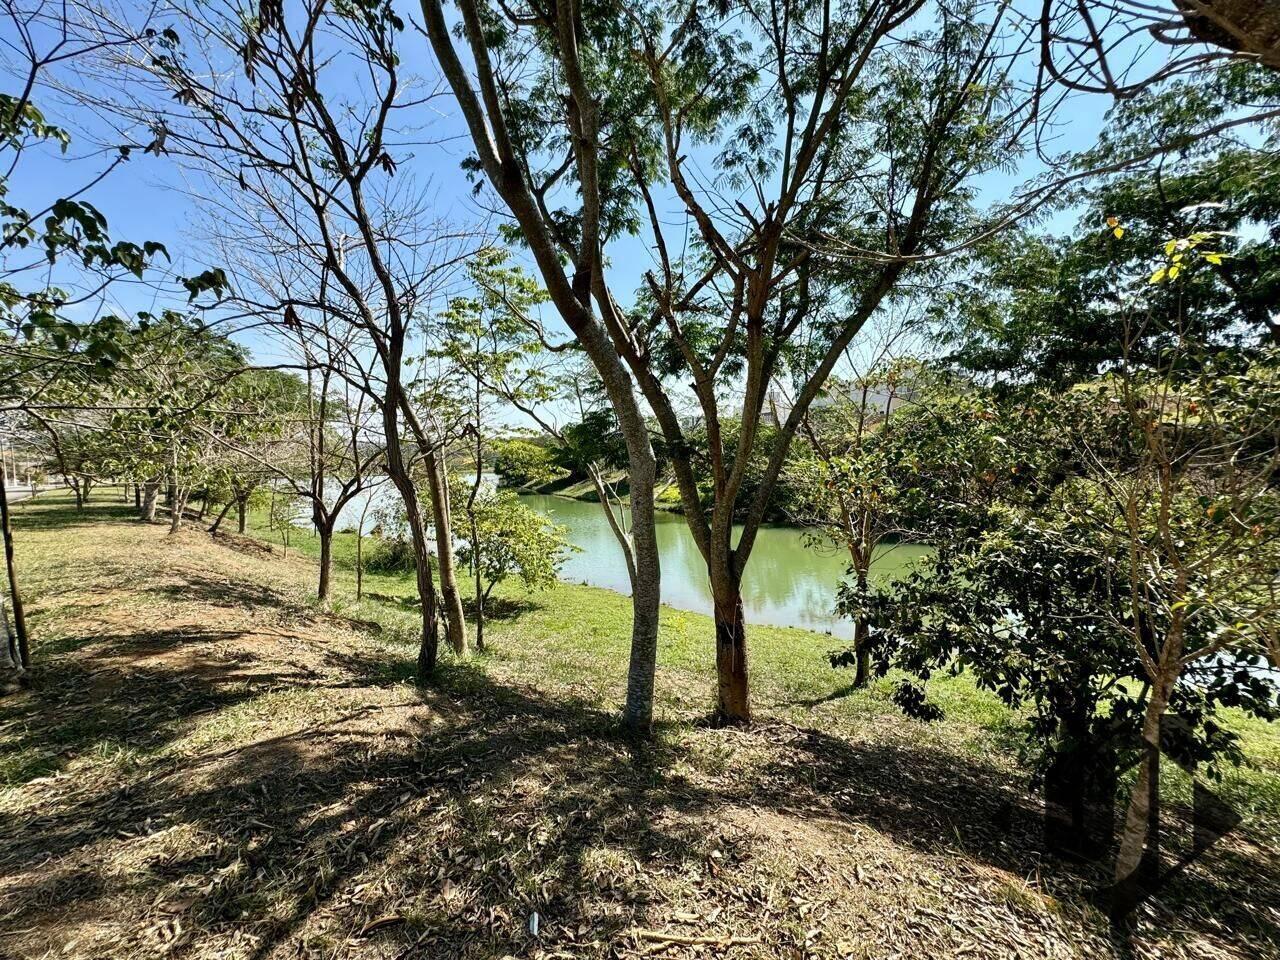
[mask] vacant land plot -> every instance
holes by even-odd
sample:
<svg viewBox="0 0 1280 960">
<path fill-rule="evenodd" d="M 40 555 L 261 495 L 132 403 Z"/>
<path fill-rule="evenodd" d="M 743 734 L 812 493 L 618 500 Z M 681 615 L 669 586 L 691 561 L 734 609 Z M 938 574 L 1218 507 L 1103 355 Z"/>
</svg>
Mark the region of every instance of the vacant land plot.
<svg viewBox="0 0 1280 960">
<path fill-rule="evenodd" d="M 368 599 L 322 613 L 308 600 L 314 574 L 303 534 L 287 559 L 258 541 L 186 531 L 172 539 L 107 504 L 79 514 L 60 498 L 42 498 L 20 509 L 17 533 L 40 669 L 36 687 L 0 702 L 0 957 L 470 958 L 535 957 L 1096 957 L 1127 949 L 1137 956 L 1248 957 L 1280 955 L 1280 857 L 1277 853 L 1280 737 L 1262 724 L 1244 728 L 1249 762 L 1220 787 L 1247 821 L 1145 906 L 1126 943 L 1117 943 L 1088 896 L 1106 874 L 1041 853 L 1037 804 L 1002 733 L 1011 720 L 997 703 L 958 680 L 939 688 L 948 719 L 928 726 L 902 719 L 881 687 L 855 692 L 822 659 L 831 639 L 790 629 L 754 633 L 761 722 L 746 732 L 706 726 L 712 680 L 709 620 L 664 610 L 659 729 L 652 743 L 632 744 L 614 729 L 628 633 L 626 599 L 569 584 L 543 595 L 503 595 L 486 656 L 444 664 L 437 686 L 413 686 L 412 586 L 393 577 L 373 578 Z M 339 570 L 338 595 L 350 595 L 349 570 Z"/>
</svg>

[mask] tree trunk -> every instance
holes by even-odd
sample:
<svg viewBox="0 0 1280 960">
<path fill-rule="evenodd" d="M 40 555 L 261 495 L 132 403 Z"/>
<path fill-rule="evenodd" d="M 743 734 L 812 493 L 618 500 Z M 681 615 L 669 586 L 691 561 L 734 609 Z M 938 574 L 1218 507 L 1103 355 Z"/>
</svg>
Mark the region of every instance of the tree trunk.
<svg viewBox="0 0 1280 960">
<path fill-rule="evenodd" d="M 209 534 L 216 534 L 223 520 L 231 508 L 232 505 L 229 501 L 223 508 L 213 523 L 208 529 Z"/>
<path fill-rule="evenodd" d="M 185 509 L 187 497 L 187 490 L 178 488 L 173 491 L 173 501 L 170 508 L 170 523 L 168 534 L 173 535 L 177 533 L 181 526 Z"/>
<path fill-rule="evenodd" d="M 160 484 L 156 481 L 147 481 L 144 485 L 144 491 L 140 507 L 141 517 L 145 522 L 154 523 L 156 519 L 157 505 Z"/>
<path fill-rule="evenodd" d="M 1044 821 L 1046 846 L 1055 852 L 1093 862 L 1110 849 L 1114 836 L 1115 753 L 1113 744 L 1098 741 L 1091 725 L 1094 702 L 1090 692 L 1091 678 L 1086 674 L 1078 677 L 1069 701 L 1055 700 L 1054 709 L 1058 716 L 1058 731 L 1044 780 L 1045 817 Z"/>
<path fill-rule="evenodd" d="M 438 453 L 432 453 L 427 456 L 426 461 L 434 525 L 441 592 L 445 611 L 448 640 L 456 655 L 463 658 L 468 652 L 468 642 L 465 618 L 460 593 L 457 584 L 447 483 L 444 476 L 442 459 Z"/>
<path fill-rule="evenodd" d="M 750 697 L 745 623 L 739 582 L 727 573 L 712 577 L 718 690 L 717 717 L 719 722 L 729 724 L 745 724 L 751 721 Z"/>
<path fill-rule="evenodd" d="M 482 572 L 478 528 L 473 504 L 469 516 L 470 527 L 472 563 L 473 567 L 475 598 L 475 642 L 477 651 L 484 652 L 485 648 L 484 628 L 485 624 L 485 601 L 486 595 L 482 583 Z"/>
<path fill-rule="evenodd" d="M 629 458 L 629 494 L 631 513 L 631 539 L 635 565 L 635 575 L 632 586 L 632 611 L 633 617 L 626 700 L 623 715 L 623 724 L 634 732 L 647 732 L 652 726 L 661 584 L 661 574 L 655 522 L 655 493 L 656 467 L 646 430 L 643 439 L 643 452 L 637 453 L 640 442 L 633 443 L 629 434 L 637 430 L 636 426 L 622 428 L 632 454 Z"/>
<path fill-rule="evenodd" d="M 238 532 L 242 534 L 246 533 L 247 525 L 247 498 L 239 498 L 236 503 L 238 515 Z"/>
<path fill-rule="evenodd" d="M 1116 860 L 1112 907 L 1113 916 L 1126 915 L 1141 901 L 1145 892 L 1151 890 L 1159 869 L 1160 825 L 1159 770 L 1160 744 L 1160 731 L 1174 680 L 1163 675 L 1153 684 L 1144 716 L 1141 745 L 1142 756 L 1127 807 Z"/>
<path fill-rule="evenodd" d="M 127 482 L 123 484 L 122 493 L 124 503 L 128 504 L 130 500 L 129 491 L 130 486 Z"/>
<path fill-rule="evenodd" d="M 363 538 L 363 515 L 361 519 L 360 527 L 357 531 L 356 556 L 355 573 L 356 577 L 357 597 L 358 602 L 362 600 L 363 572 L 362 544 Z"/>
<path fill-rule="evenodd" d="M 5 669 L 10 669 L 21 673 L 20 653 L 17 645 L 15 633 L 10 629 L 5 600 L 5 591 L 0 589 L 0 642 L 3 646 L 8 662 Z"/>
<path fill-rule="evenodd" d="M 419 496 L 404 461 L 399 428 L 399 409 L 402 388 L 399 382 L 400 358 L 398 347 L 385 365 L 387 380 L 382 406 L 386 464 L 386 472 L 400 494 L 403 502 L 415 557 L 416 583 L 420 600 L 421 626 L 420 646 L 417 667 L 417 683 L 427 683 L 434 673 L 438 657 L 439 637 L 437 599 Z"/>
<path fill-rule="evenodd" d="M 476 382 L 474 414 L 475 464 L 473 481 L 466 507 L 469 524 L 470 548 L 474 581 L 476 630 L 475 641 L 477 651 L 485 652 L 485 606 L 486 594 L 482 587 L 482 557 L 476 510 L 476 503 L 483 480 L 483 436 L 481 430 L 482 380 L 477 376 Z M 480 342 L 477 336 L 477 354 L 480 350 Z"/>
<path fill-rule="evenodd" d="M 29 640 L 25 618 L 25 612 L 17 574 L 12 531 L 5 478 L 0 474 L 0 535 L 3 539 L 6 569 L 14 621 L 14 627 L 17 640 L 17 652 L 19 665 L 25 670 L 30 667 Z"/>
<path fill-rule="evenodd" d="M 321 521 L 317 521 L 316 528 L 320 541 L 319 575 L 318 580 L 317 599 L 326 607 L 330 599 L 331 585 L 332 553 L 332 541 L 334 529 L 334 517 Z"/>
<path fill-rule="evenodd" d="M 865 615 L 859 615 L 855 623 L 854 636 L 854 646 L 856 662 L 856 670 L 853 684 L 855 688 L 862 688 L 868 683 L 870 676 L 869 621 Z M 868 585 L 868 572 L 860 569 L 857 573 L 857 580 L 861 596 L 865 599 Z"/>
<path fill-rule="evenodd" d="M 133 485 L 133 497 L 135 507 L 141 515 L 142 506 L 142 499 L 141 486 L 135 482 Z"/>
</svg>

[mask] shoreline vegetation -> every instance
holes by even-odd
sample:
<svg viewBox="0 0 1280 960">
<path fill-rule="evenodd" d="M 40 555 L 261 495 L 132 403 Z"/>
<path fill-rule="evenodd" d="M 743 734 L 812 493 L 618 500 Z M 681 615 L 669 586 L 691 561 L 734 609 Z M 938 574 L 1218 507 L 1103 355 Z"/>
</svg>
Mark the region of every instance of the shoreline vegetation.
<svg viewBox="0 0 1280 960">
<path fill-rule="evenodd" d="M 286 557 L 259 513 L 244 537 L 142 523 L 105 488 L 78 514 L 67 494 L 45 494 L 15 509 L 16 539 L 38 645 L 40 687 L 0 701 L 0 896 L 6 904 L 0 950 L 14 958 L 61 957 L 624 957 L 725 955 L 741 960 L 910 956 L 1113 956 L 1105 916 L 1088 901 L 1101 876 L 1043 850 L 1037 804 L 1018 759 L 1008 710 L 961 675 L 930 684 L 948 719 L 931 725 L 903 718 L 882 680 L 857 691 L 825 661 L 833 639 L 793 628 L 754 627 L 760 721 L 749 731 L 709 726 L 710 617 L 662 608 L 654 741 L 638 745 L 615 726 L 623 691 L 616 664 L 627 652 L 629 602 L 606 590 L 563 583 L 532 595 L 505 583 L 495 592 L 487 653 L 461 661 L 447 654 L 432 688 L 413 685 L 417 596 L 412 575 L 366 574 L 364 602 L 354 602 L 354 534 L 334 537 L 334 595 L 328 611 L 311 599 L 318 539 L 295 532 Z M 1134 933 L 1138 957 L 1267 956 L 1279 937 L 1280 739 L 1275 727 L 1228 711 L 1224 721 L 1242 735 L 1246 760 L 1213 789 L 1246 816 L 1244 824 L 1140 911 Z M 1170 845 L 1183 840 L 1187 783 L 1169 773 Z"/>
</svg>

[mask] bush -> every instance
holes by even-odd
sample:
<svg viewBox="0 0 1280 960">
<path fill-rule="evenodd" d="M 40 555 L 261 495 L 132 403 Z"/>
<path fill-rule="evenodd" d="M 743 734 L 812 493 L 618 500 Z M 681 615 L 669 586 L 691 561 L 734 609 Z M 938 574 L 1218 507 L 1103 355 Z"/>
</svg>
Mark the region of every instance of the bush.
<svg viewBox="0 0 1280 960">
<path fill-rule="evenodd" d="M 378 573 L 399 573 L 415 571 L 415 557 L 412 545 L 408 540 L 397 538 L 376 538 L 372 547 L 363 554 L 363 564 L 366 571 Z"/>
</svg>

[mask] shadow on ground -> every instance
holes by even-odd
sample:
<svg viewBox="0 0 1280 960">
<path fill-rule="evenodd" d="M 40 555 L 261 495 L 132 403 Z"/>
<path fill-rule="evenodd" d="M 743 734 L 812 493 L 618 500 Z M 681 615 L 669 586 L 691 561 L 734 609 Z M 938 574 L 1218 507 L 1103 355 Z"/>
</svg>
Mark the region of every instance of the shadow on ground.
<svg viewBox="0 0 1280 960">
<path fill-rule="evenodd" d="M 330 647 L 318 669 L 243 653 L 241 631 L 181 630 L 105 634 L 49 665 L 41 689 L 1 705 L 4 769 L 15 784 L 63 771 L 64 776 L 27 787 L 42 792 L 25 814 L 0 820 L 0 880 L 12 892 L 3 919 L 7 930 L 55 930 L 60 918 L 119 920 L 116 945 L 97 955 L 246 956 L 499 957 L 553 944 L 562 956 L 615 956 L 634 926 L 658 923 L 680 898 L 723 906 L 722 927 L 756 930 L 763 915 L 787 917 L 793 904 L 776 906 L 762 849 L 745 839 L 741 823 L 785 817 L 848 844 L 847 830 L 869 830 L 921 856 L 960 857 L 1040 881 L 1053 895 L 1078 907 L 1095 876 L 1042 853 L 1037 805 L 1018 792 L 1002 765 L 902 740 L 856 745 L 824 731 L 765 722 L 749 732 L 665 724 L 650 743 L 624 736 L 610 715 L 584 702 L 496 681 L 480 665 L 447 663 L 428 689 L 406 684 L 410 659 L 363 648 Z M 1250 914 L 1238 892 L 1241 874 L 1277 876 L 1277 861 L 1224 853 L 1217 872 L 1192 871 L 1170 893 L 1170 905 L 1196 903 L 1177 920 L 1192 929 L 1229 930 L 1261 955 L 1280 938 L 1275 912 Z M 299 697 L 319 691 L 332 697 L 326 716 L 265 737 L 228 732 L 229 741 L 187 751 L 183 738 L 267 697 Z M 186 601 L 267 611 L 289 602 L 270 588 L 192 576 L 176 591 Z M 775 922 L 767 956 L 803 956 L 810 919 Z M 694 769 L 687 758 L 690 736 L 718 751 L 719 769 Z M 75 937 L 24 940 L 34 957 Z"/>
</svg>

